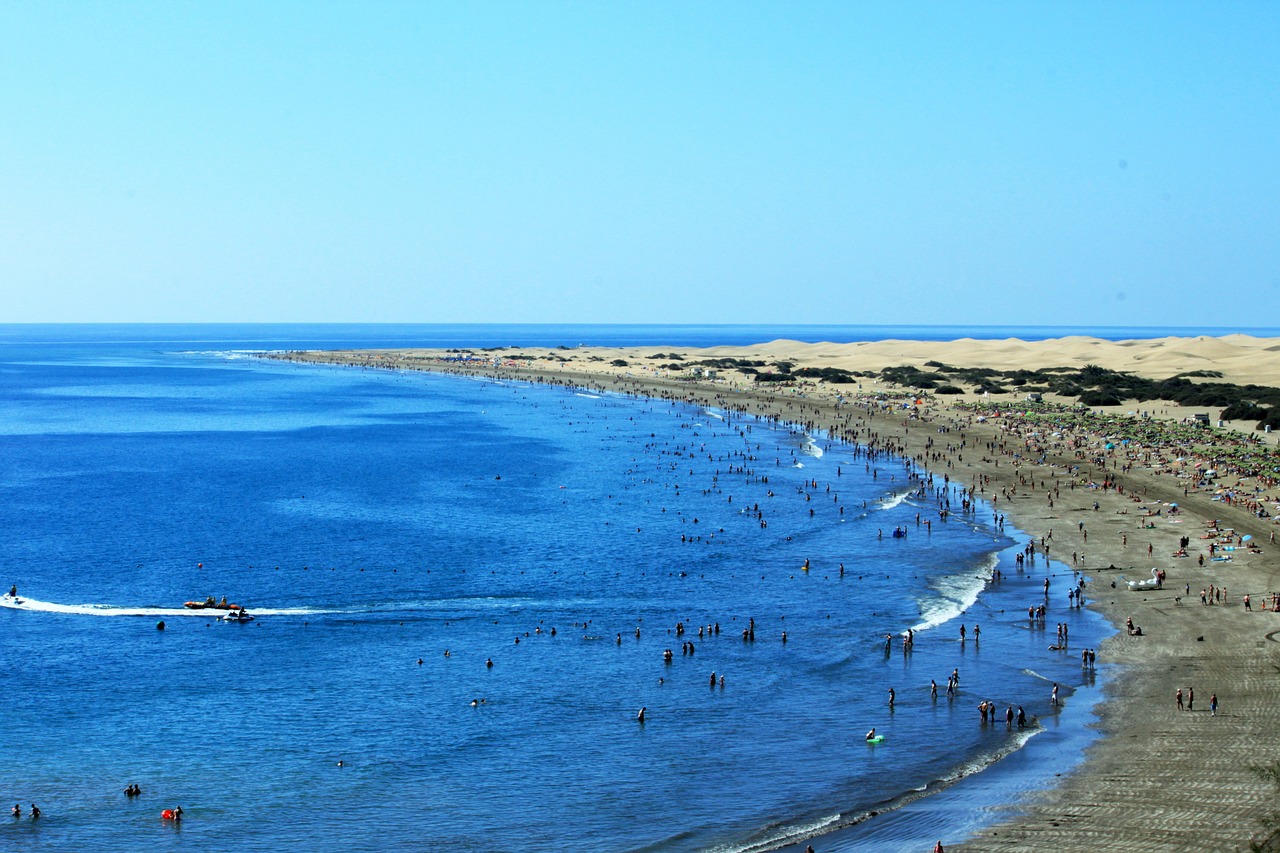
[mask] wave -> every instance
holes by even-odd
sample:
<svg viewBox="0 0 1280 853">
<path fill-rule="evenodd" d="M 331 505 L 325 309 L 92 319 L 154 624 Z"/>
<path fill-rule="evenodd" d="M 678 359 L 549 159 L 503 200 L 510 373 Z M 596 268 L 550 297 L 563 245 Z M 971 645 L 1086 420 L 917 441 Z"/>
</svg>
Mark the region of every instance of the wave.
<svg viewBox="0 0 1280 853">
<path fill-rule="evenodd" d="M 998 564 L 999 554 L 994 552 L 986 556 L 984 563 L 965 572 L 933 578 L 928 583 L 930 593 L 918 599 L 922 620 L 911 629 L 918 632 L 939 626 L 961 615 L 974 604 L 989 581 L 992 572 Z"/>
<path fill-rule="evenodd" d="M 187 350 L 175 351 L 175 355 L 185 357 L 211 358 L 222 360 L 239 360 L 252 359 L 260 362 L 263 349 L 226 349 L 224 350 Z M 282 354 L 288 350 L 271 350 L 266 352 Z"/>
<path fill-rule="evenodd" d="M 834 813 L 800 823 L 790 824 L 776 823 L 758 832 L 755 840 L 744 843 L 715 845 L 707 849 L 709 853 L 765 853 L 808 840 L 851 824 L 845 824 L 841 822 L 844 816 L 840 813 Z"/>
<path fill-rule="evenodd" d="M 757 832 L 753 838 L 741 843 L 720 845 L 708 849 L 716 853 L 765 853 L 805 842 L 821 835 L 855 826 L 875 817 L 901 808 L 925 797 L 939 793 L 961 781 L 986 769 L 1025 746 L 1031 738 L 1045 731 L 1042 725 L 1034 724 L 1028 728 L 1018 731 L 1000 747 L 963 763 L 944 776 L 854 812 L 836 814 L 794 823 L 776 823 Z"/>
<path fill-rule="evenodd" d="M 913 488 L 893 494 L 881 499 L 878 503 L 878 509 L 883 510 L 892 510 L 904 502 L 917 490 Z"/>
</svg>

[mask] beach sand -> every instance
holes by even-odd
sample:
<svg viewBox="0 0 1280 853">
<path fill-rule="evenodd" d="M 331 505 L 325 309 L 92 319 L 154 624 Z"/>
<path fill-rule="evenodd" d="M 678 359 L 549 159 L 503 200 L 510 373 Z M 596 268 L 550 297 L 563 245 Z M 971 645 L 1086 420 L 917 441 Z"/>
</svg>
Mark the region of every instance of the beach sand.
<svg viewBox="0 0 1280 853">
<path fill-rule="evenodd" d="M 788 341 L 701 350 L 675 347 L 474 350 L 474 364 L 446 362 L 459 352 L 412 350 L 276 354 L 281 358 L 352 365 L 472 373 L 577 385 L 729 407 L 825 429 L 858 430 L 858 440 L 896 449 L 977 492 L 1021 530 L 1050 546 L 1052 557 L 1093 577 L 1087 602 L 1120 632 L 1098 649 L 1098 663 L 1108 674 L 1105 700 L 1097 709 L 1100 734 L 1076 769 L 995 819 L 972 839 L 942 837 L 948 850 L 1101 851 L 1241 850 L 1266 835 L 1259 820 L 1276 806 L 1276 790 L 1251 768 L 1280 761 L 1280 751 L 1270 740 L 1280 717 L 1280 614 L 1260 606 L 1279 586 L 1275 520 L 1220 500 L 1224 487 L 1246 492 L 1275 514 L 1280 485 L 1235 474 L 1228 459 L 1243 446 L 1255 457 L 1275 451 L 1276 435 L 1253 434 L 1250 425 L 1232 424 L 1250 437 L 1205 427 L 1197 448 L 1119 445 L 1107 451 L 1104 431 L 1029 423 L 1017 415 L 1028 407 L 1015 394 L 989 398 L 1005 415 L 980 421 L 965 406 L 985 401 L 972 395 L 925 397 L 866 377 L 857 385 L 806 382 L 788 387 L 760 387 L 748 376 L 725 370 L 712 380 L 658 365 L 730 356 L 860 371 L 935 361 L 960 367 L 1026 368 L 1095 364 L 1159 380 L 1191 370 L 1216 370 L 1227 383 L 1270 385 L 1280 376 L 1280 340 L 1235 336 L 1112 342 L 1090 339 L 810 344 Z M 1154 402 L 1113 407 L 1105 412 L 1134 421 L 1137 410 L 1170 427 L 1197 411 Z M 1231 562 L 1210 561 L 1210 522 L 1234 530 Z M 1168 572 L 1163 590 L 1131 592 L 1121 578 L 1145 579 L 1154 566 Z M 1213 487 L 1195 487 L 1196 463 L 1221 468 Z M 1177 710 L 1174 691 L 1195 687 L 1195 710 Z M 1201 589 L 1224 588 L 1221 603 L 1201 604 Z M 1184 535 L 1190 539 L 1186 557 L 1172 557 Z M 1260 549 L 1255 554 L 1237 539 L 1247 534 Z M 1140 637 L 1126 632 L 1127 619 L 1143 629 Z M 1208 711 L 1211 693 L 1220 700 L 1216 715 Z M 1089 487 L 1111 479 L 1119 489 Z M 821 836 L 811 843 L 823 853 Z"/>
</svg>

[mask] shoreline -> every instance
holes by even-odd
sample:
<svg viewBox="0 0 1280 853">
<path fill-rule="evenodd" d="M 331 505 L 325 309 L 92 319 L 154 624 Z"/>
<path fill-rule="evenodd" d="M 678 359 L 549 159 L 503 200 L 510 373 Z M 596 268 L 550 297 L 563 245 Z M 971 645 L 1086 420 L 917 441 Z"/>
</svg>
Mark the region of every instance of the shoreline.
<svg viewBox="0 0 1280 853">
<path fill-rule="evenodd" d="M 1063 423 L 1048 437 L 1054 411 L 1043 421 L 977 415 L 975 398 L 926 398 L 879 382 L 873 391 L 815 382 L 784 388 L 760 388 L 715 378 L 689 379 L 636 371 L 634 362 L 664 351 L 578 348 L 571 363 L 551 350 L 505 350 L 472 363 L 451 362 L 457 352 L 419 350 L 277 353 L 270 358 L 368 368 L 410 369 L 559 384 L 740 410 L 895 453 L 974 491 L 1027 535 L 1050 546 L 1053 559 L 1094 577 L 1086 604 L 1119 631 L 1098 648 L 1099 663 L 1112 672 L 1096 712 L 1098 734 L 1075 769 L 966 839 L 942 837 L 949 850 L 1164 850 L 1243 849 L 1263 832 L 1259 822 L 1274 797 L 1271 787 L 1248 768 L 1278 760 L 1268 738 L 1280 713 L 1273 707 L 1280 650 L 1272 640 L 1280 621 L 1259 608 L 1264 596 L 1278 588 L 1273 519 L 1260 519 L 1240 502 L 1225 503 L 1203 488 L 1192 489 L 1186 476 L 1195 470 L 1153 439 L 1127 446 L 1105 441 L 1088 418 Z M 1231 562 L 1215 563 L 1208 558 L 1206 532 L 1214 521 L 1262 544 L 1257 554 L 1237 543 Z M 1126 572 L 1129 580 L 1146 577 L 1152 565 L 1169 572 L 1164 590 L 1132 592 L 1114 578 Z M 1201 705 L 1193 711 L 1177 711 L 1173 691 L 1195 685 Z M 973 356 L 970 341 L 950 344 L 948 364 Z M 807 345 L 764 345 L 802 363 Z M 1227 586 L 1221 602 L 1201 605 L 1199 590 Z M 1171 558 L 1183 536 L 1190 538 L 1186 558 Z M 1211 692 L 1222 701 L 1217 715 L 1205 711 Z M 1131 637 L 1123 627 L 1130 617 L 1144 631 Z M 1280 489 L 1270 480 L 1262 489 L 1273 500 Z M 1177 411 L 1170 419 L 1152 418 L 1149 425 L 1176 424 Z M 1210 432 L 1214 445 L 1227 443 L 1226 433 Z M 1252 613 L 1241 605 L 1244 593 L 1253 597 Z M 1008 399 L 997 401 L 1009 410 L 1025 408 Z M 1050 365 L 1081 357 L 1064 352 Z M 913 359 L 901 356 L 881 364 L 882 368 Z M 691 348 L 676 348 L 685 359 Z"/>
</svg>

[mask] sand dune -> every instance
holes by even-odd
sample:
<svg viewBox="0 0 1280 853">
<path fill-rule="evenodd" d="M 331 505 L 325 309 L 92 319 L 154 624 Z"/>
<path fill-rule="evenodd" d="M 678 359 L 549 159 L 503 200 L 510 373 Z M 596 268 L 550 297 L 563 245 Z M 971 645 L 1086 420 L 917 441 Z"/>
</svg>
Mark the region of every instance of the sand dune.
<svg viewBox="0 0 1280 853">
<path fill-rule="evenodd" d="M 769 362 L 787 360 L 802 366 L 836 367 L 856 371 L 878 370 L 892 366 L 910 364 L 918 366 L 932 360 L 959 368 L 989 367 L 1001 370 L 1033 370 L 1048 366 L 1078 366 L 1092 363 L 1108 369 L 1132 372 L 1149 378 L 1162 379 L 1193 370 L 1220 370 L 1225 381 L 1240 384 L 1280 385 L 1280 341 L 1241 335 L 1218 337 L 1170 338 L 1116 341 L 1076 336 L 1039 341 L 1012 338 L 999 340 L 963 339 L 943 342 L 894 340 L 852 343 L 807 343 L 790 340 L 777 340 L 746 346 L 727 346 L 702 349 L 682 348 L 581 348 L 570 352 L 571 361 L 582 362 L 594 355 L 607 361 L 617 358 L 643 361 L 653 354 L 677 351 L 688 361 L 728 357 L 757 359 Z"/>
</svg>

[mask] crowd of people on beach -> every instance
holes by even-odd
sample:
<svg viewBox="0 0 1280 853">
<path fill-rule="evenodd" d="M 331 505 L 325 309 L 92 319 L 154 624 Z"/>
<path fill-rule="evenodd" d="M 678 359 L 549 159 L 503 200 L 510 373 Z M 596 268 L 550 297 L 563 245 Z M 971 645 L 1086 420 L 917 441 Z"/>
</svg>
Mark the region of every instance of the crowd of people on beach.
<svg viewBox="0 0 1280 853">
<path fill-rule="evenodd" d="M 419 362 L 418 367 L 519 378 L 717 408 L 728 413 L 729 424 L 738 415 L 755 415 L 775 426 L 790 428 L 854 446 L 868 465 L 905 462 L 904 473 L 919 495 L 938 499 L 938 522 L 955 513 L 974 513 L 982 500 L 992 509 L 991 525 L 1003 530 L 1006 512 L 1019 519 L 1018 507 L 1033 499 L 1052 513 L 1070 506 L 1096 518 L 1106 500 L 1124 500 L 1137 511 L 1121 534 L 1121 548 L 1130 549 L 1130 535 L 1183 520 L 1174 494 L 1158 501 L 1127 486 L 1126 476 L 1139 469 L 1169 479 L 1183 499 L 1211 500 L 1268 524 L 1280 515 L 1276 448 L 1258 439 L 1217 431 L 1207 442 L 1205 427 L 1148 416 L 1121 416 L 1048 404 L 1026 406 L 988 401 L 940 405 L 923 393 L 882 386 L 870 391 L 805 385 L 750 391 L 708 382 L 658 382 L 617 372 L 591 378 L 578 371 L 561 376 L 525 361 L 502 367 Z M 1260 545 L 1235 532 L 1227 543 L 1215 522 L 1202 553 L 1194 553 L 1197 541 L 1184 536 L 1172 557 L 1204 567 L 1206 562 L 1262 552 Z M 1063 555 L 1070 548 L 1073 573 L 1067 597 L 1069 607 L 1085 606 L 1086 575 L 1106 569 L 1088 567 L 1089 525 L 1081 521 L 1068 527 Z M 1017 559 L 1017 569 L 1030 568 L 1040 556 L 1048 567 L 1053 545 L 1052 528 L 1041 539 L 1032 538 Z M 734 463 L 733 473 L 766 482 L 765 461 L 745 455 Z M 1027 615 L 1033 628 L 1045 628 L 1051 583 L 1044 578 L 1043 601 L 1030 604 Z M 1006 728 L 1033 726 L 1023 706 L 1004 703 Z M 1228 602 L 1226 588 L 1208 582 L 1200 595 L 1204 606 Z M 1051 652 L 1069 649 L 1069 627 L 1060 621 Z M 985 698 L 977 705 L 984 725 L 997 718 L 997 704 Z M 1265 609 L 1280 613 L 1280 592 L 1256 593 Z M 803 499 L 810 502 L 834 491 L 815 482 L 803 489 Z M 1082 671 L 1096 670 L 1097 649 L 1080 651 Z M 760 503 L 753 503 L 749 513 L 763 530 L 770 520 Z M 909 628 L 900 634 L 903 654 L 911 654 L 917 637 Z M 1155 560 L 1154 542 L 1136 539 L 1137 552 Z M 1176 696 L 1178 709 L 1193 710 L 1193 690 Z M 1142 643 L 1143 628 L 1127 618 L 1126 635 Z M 947 680 L 947 696 L 959 695 L 959 668 Z M 1063 701 L 1056 682 L 1047 697 L 1050 709 Z M 682 640 L 681 657 L 694 656 L 694 643 Z M 404 361 L 386 360 L 368 366 L 405 367 Z M 831 499 L 833 511 L 844 512 L 837 492 Z M 885 635 L 884 653 L 891 654 L 893 633 Z M 1250 613 L 1254 602 L 1246 592 L 1241 605 Z M 1211 716 L 1219 709 L 1216 692 L 1210 698 Z M 898 697 L 890 686 L 887 703 L 892 709 Z M 691 449 L 678 446 L 669 450 L 674 458 Z M 929 682 L 931 698 L 938 698 L 937 680 Z M 705 542 L 710 533 L 697 533 L 688 540 Z M 663 658 L 671 664 L 675 653 L 668 647 Z M 978 643 L 981 629 L 974 625 L 971 638 Z M 961 644 L 968 640 L 965 626 L 960 627 Z"/>
</svg>

